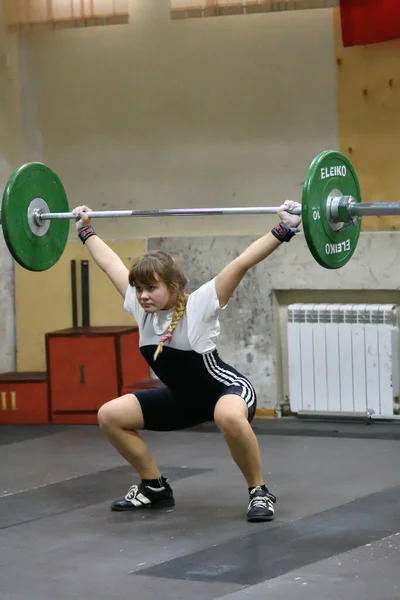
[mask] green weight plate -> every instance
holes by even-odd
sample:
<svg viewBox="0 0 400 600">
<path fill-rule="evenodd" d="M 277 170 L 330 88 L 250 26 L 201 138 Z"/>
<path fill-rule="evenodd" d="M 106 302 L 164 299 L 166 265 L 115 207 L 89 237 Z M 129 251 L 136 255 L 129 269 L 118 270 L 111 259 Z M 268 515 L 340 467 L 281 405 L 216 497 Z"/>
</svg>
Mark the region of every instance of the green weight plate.
<svg viewBox="0 0 400 600">
<path fill-rule="evenodd" d="M 344 266 L 351 258 L 357 245 L 361 227 L 361 218 L 354 224 L 347 224 L 340 229 L 335 229 L 335 224 L 330 223 L 327 212 L 327 201 L 329 197 L 342 196 L 353 196 L 356 202 L 361 202 L 360 188 L 357 176 L 349 160 L 341 153 L 337 151 L 324 151 L 317 156 L 311 164 L 304 184 L 302 196 L 302 221 L 305 237 L 309 248 L 316 261 L 325 268 L 336 269 Z"/>
<path fill-rule="evenodd" d="M 14 259 L 23 267 L 32 271 L 42 271 L 50 268 L 57 262 L 64 250 L 67 242 L 69 231 L 69 219 L 44 221 L 40 226 L 36 225 L 32 217 L 33 209 L 40 208 L 47 212 L 69 212 L 68 202 L 64 188 L 58 177 L 46 165 L 39 163 L 27 163 L 16 170 L 10 178 L 4 191 L 1 212 L 2 227 L 6 243 Z"/>
</svg>

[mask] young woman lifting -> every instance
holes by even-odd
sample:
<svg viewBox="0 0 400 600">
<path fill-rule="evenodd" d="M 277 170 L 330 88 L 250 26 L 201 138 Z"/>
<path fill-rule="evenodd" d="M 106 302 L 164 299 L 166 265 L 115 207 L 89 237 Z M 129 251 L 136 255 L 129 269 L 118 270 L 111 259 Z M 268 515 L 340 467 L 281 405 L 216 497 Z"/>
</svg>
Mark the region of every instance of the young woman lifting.
<svg viewBox="0 0 400 600">
<path fill-rule="evenodd" d="M 117 511 L 170 507 L 175 504 L 173 493 L 168 481 L 160 472 L 140 434 L 139 430 L 170 431 L 182 429 L 213 420 L 223 434 L 233 458 L 246 480 L 249 493 L 247 519 L 252 522 L 267 521 L 274 519 L 275 496 L 266 487 L 263 476 L 258 442 L 250 424 L 256 411 L 256 393 L 250 381 L 235 369 L 221 360 L 216 348 L 216 342 L 220 331 L 219 316 L 248 270 L 266 258 L 285 241 L 289 241 L 297 229 L 302 217 L 287 212 L 301 205 L 288 199 L 277 212 L 282 222 L 253 243 L 215 277 L 189 295 L 185 294 L 186 279 L 179 264 L 168 254 L 161 251 L 149 252 L 137 258 L 129 271 L 115 252 L 97 236 L 86 213 L 91 210 L 84 205 L 74 209 L 78 234 L 95 261 L 110 279 L 124 299 L 124 309 L 133 316 L 139 328 L 140 350 L 149 365 L 166 387 L 140 391 L 111 400 L 99 408 L 98 419 L 101 430 L 116 449 L 134 468 L 141 478 L 141 484 L 131 486 L 127 495 L 111 503 L 111 509 Z"/>
</svg>

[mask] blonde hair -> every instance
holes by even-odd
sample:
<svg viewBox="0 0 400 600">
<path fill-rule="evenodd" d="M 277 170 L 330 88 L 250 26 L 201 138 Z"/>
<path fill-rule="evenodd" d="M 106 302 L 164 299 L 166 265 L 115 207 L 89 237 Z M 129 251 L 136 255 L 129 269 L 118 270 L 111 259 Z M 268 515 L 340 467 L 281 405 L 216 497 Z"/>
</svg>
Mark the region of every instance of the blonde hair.
<svg viewBox="0 0 400 600">
<path fill-rule="evenodd" d="M 162 251 L 157 250 L 149 252 L 136 259 L 129 273 L 129 282 L 132 287 L 139 284 L 146 285 L 151 285 L 161 281 L 168 287 L 170 291 L 176 291 L 178 295 L 177 303 L 172 318 L 171 323 L 165 335 L 160 338 L 160 341 L 154 355 L 154 361 L 162 351 L 164 343 L 171 338 L 174 331 L 184 314 L 186 308 L 187 298 L 185 291 L 187 280 L 183 272 L 181 267 L 172 256 Z"/>
<path fill-rule="evenodd" d="M 158 356 L 162 351 L 163 345 L 166 341 L 172 337 L 173 332 L 181 319 L 186 309 L 187 297 L 183 295 L 179 296 L 177 304 L 174 312 L 172 318 L 171 323 L 168 329 L 166 334 L 160 338 L 160 341 L 154 354 L 153 358 L 156 360 Z"/>
</svg>

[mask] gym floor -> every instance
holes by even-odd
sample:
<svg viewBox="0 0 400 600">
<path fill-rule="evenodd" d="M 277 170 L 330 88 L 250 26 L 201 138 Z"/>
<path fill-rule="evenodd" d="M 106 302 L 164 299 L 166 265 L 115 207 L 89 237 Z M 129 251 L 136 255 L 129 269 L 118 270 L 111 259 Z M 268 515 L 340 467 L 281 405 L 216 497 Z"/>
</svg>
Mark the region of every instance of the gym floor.
<svg viewBox="0 0 400 600">
<path fill-rule="evenodd" d="M 287 418 L 278 420 L 255 420 L 253 424 L 261 446 L 266 482 L 278 498 L 276 517 L 272 523 L 256 524 L 246 523 L 247 489 L 219 433 L 212 424 L 181 432 L 167 433 L 145 432 L 144 436 L 162 470 L 170 479 L 176 499 L 175 509 L 129 513 L 111 513 L 109 501 L 123 494 L 138 478 L 101 435 L 97 427 L 1 426 L 0 529 L 0 599 L 5 600 L 42 600 L 131 598 L 173 600 L 266 600 L 349 600 L 400 600 L 400 479 L 399 456 L 400 423 L 361 423 L 310 422 Z"/>
</svg>

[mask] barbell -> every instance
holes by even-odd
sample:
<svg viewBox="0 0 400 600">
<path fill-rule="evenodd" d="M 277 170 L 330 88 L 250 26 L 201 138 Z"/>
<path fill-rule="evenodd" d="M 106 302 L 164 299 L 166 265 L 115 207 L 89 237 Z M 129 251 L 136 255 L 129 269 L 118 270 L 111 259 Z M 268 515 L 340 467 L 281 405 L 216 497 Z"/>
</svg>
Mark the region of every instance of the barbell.
<svg viewBox="0 0 400 600">
<path fill-rule="evenodd" d="M 339 151 L 323 151 L 311 162 L 303 187 L 301 208 L 293 211 L 302 215 L 302 223 L 307 244 L 315 260 L 322 266 L 329 269 L 336 269 L 344 266 L 350 259 L 355 251 L 360 233 L 362 216 L 400 214 L 400 203 L 362 203 L 359 182 L 354 169 L 348 158 Z M 60 258 L 66 246 L 69 232 L 69 220 L 76 218 L 69 210 L 66 192 L 58 176 L 47 166 L 38 162 L 30 162 L 18 168 L 11 176 L 4 190 L 0 216 L 5 241 L 14 259 L 23 267 L 32 271 L 41 271 L 51 268 Z M 276 214 L 280 207 L 235 207 L 231 208 L 206 208 L 98 211 L 87 213 L 94 218 L 129 217 L 205 216 L 229 215 Z"/>
</svg>

